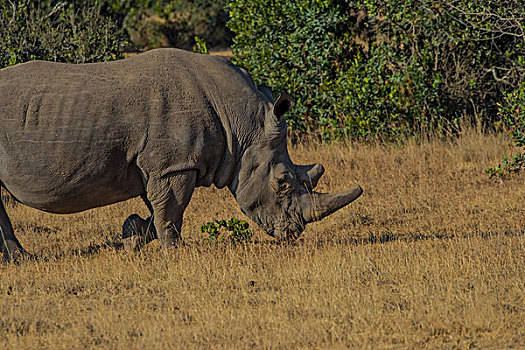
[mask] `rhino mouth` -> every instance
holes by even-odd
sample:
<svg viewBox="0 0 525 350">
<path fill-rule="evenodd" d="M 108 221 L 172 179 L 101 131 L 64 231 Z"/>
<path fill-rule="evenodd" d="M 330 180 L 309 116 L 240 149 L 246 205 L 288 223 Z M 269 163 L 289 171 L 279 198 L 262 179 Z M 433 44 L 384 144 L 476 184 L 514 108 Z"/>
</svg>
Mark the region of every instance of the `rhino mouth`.
<svg viewBox="0 0 525 350">
<path fill-rule="evenodd" d="M 276 232 L 272 229 L 269 230 L 265 229 L 265 233 L 270 236 L 274 238 L 276 238 L 275 233 Z"/>
<path fill-rule="evenodd" d="M 280 234 L 276 234 L 275 230 L 271 229 L 269 230 L 265 230 L 265 233 L 279 241 L 294 241 L 298 239 L 301 234 L 301 230 L 300 232 L 294 231 L 285 231 L 284 233 Z"/>
<path fill-rule="evenodd" d="M 253 219 L 259 227 L 261 227 L 266 234 L 280 241 L 292 241 L 297 239 L 301 234 L 304 231 L 305 225 L 294 220 L 288 221 L 279 221 L 270 223 L 266 223 L 258 217 Z M 291 218 L 287 218 L 288 220 Z"/>
<path fill-rule="evenodd" d="M 290 221 L 282 221 L 277 223 L 277 224 L 270 227 L 266 227 L 262 226 L 267 234 L 272 237 L 280 241 L 292 241 L 297 240 L 305 228 L 305 225 L 299 222 L 295 221 L 296 220 L 290 220 L 291 218 L 288 218 Z"/>
<path fill-rule="evenodd" d="M 285 232 L 285 233 L 283 236 L 282 240 L 287 241 L 294 241 L 298 239 L 302 232 L 301 230 L 300 232 L 294 231 L 287 231 L 289 232 Z"/>
</svg>

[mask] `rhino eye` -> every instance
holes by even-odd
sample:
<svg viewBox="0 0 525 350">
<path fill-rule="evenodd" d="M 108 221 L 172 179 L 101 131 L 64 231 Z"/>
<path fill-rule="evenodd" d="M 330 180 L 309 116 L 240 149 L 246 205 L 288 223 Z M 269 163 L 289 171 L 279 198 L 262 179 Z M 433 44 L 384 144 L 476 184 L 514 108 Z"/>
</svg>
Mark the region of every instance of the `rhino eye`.
<svg viewBox="0 0 525 350">
<path fill-rule="evenodd" d="M 285 171 L 287 172 L 280 173 L 280 174 L 276 176 L 278 184 L 281 185 L 286 184 L 284 183 L 289 183 L 294 179 L 294 175 L 293 177 L 292 173 Z"/>
<path fill-rule="evenodd" d="M 258 206 L 258 202 L 256 201 L 254 202 L 248 206 L 248 210 L 251 212 L 253 212 Z"/>
</svg>

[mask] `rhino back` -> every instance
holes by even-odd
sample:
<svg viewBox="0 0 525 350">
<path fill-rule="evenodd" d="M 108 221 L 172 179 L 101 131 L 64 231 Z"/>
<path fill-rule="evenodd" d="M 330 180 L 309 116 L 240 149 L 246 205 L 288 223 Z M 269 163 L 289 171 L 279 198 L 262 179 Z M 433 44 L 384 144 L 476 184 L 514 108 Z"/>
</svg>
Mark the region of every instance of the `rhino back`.
<svg viewBox="0 0 525 350">
<path fill-rule="evenodd" d="M 20 200 L 28 205 L 52 212 L 74 212 L 131 198 L 144 192 L 143 177 L 169 167 L 180 168 L 198 168 L 202 183 L 210 182 L 219 166 L 225 144 L 222 128 L 214 107 L 222 97 L 215 94 L 218 76 L 227 75 L 228 64 L 218 61 L 191 62 L 194 58 L 175 50 L 160 50 L 122 61 L 94 64 L 74 65 L 51 63 L 38 61 L 0 70 L 0 181 Z"/>
</svg>

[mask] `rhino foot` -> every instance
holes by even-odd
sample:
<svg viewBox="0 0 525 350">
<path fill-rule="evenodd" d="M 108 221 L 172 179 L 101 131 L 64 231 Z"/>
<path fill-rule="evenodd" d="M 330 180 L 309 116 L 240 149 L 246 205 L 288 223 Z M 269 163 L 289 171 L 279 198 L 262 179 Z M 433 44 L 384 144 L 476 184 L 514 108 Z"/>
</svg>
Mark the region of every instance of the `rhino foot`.
<svg viewBox="0 0 525 350">
<path fill-rule="evenodd" d="M 2 249 L 3 260 L 2 258 L 3 263 L 12 263 L 19 264 L 26 260 L 35 258 L 15 242 L 7 239 L 4 243 L 6 249 Z"/>
<path fill-rule="evenodd" d="M 146 219 L 142 219 L 139 215 L 133 214 L 126 219 L 123 225 L 122 230 L 122 238 L 125 251 L 131 251 L 138 250 L 148 243 L 157 238 L 157 235 L 151 217 Z"/>
</svg>

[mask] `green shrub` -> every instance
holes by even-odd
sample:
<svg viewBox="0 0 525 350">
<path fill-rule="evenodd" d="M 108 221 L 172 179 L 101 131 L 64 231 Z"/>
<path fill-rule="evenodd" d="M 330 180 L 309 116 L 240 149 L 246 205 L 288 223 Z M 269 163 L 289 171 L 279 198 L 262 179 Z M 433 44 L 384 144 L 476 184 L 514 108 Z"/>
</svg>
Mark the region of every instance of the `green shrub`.
<svg viewBox="0 0 525 350">
<path fill-rule="evenodd" d="M 124 42 L 124 38 L 119 29 L 112 20 L 102 15 L 99 6 L 93 3 L 78 7 L 65 2 L 51 1 L 36 2 L 28 0 L 0 0 L 0 64 L 0 68 L 31 60 L 40 59 L 52 61 L 80 63 L 110 60 L 120 57 L 120 49 Z"/>
<path fill-rule="evenodd" d="M 522 27 L 525 16 L 525 7 L 522 2 L 491 0 L 482 2 L 431 0 L 402 1 L 288 0 L 279 1 L 267 0 L 232 0 L 229 5 L 231 19 L 228 25 L 234 33 L 233 53 L 235 62 L 252 73 L 257 83 L 263 83 L 278 91 L 285 90 L 292 94 L 296 103 L 295 111 L 289 117 L 290 127 L 301 132 L 316 132 L 326 139 L 349 137 L 369 138 L 382 137 L 393 138 L 403 134 L 442 131 L 454 131 L 460 118 L 466 115 L 481 117 L 488 125 L 496 118 L 497 103 L 502 101 L 503 93 L 517 89 L 522 73 L 517 62 L 525 51 Z"/>
<path fill-rule="evenodd" d="M 236 244 L 237 243 L 247 243 L 251 242 L 253 234 L 249 228 L 249 224 L 245 221 L 236 218 L 232 218 L 229 220 L 215 220 L 215 222 L 209 222 L 206 224 L 201 226 L 200 231 L 208 234 L 208 239 L 212 241 L 229 242 Z M 231 233 L 226 237 L 220 237 L 221 233 L 221 228 L 224 228 Z"/>
</svg>

